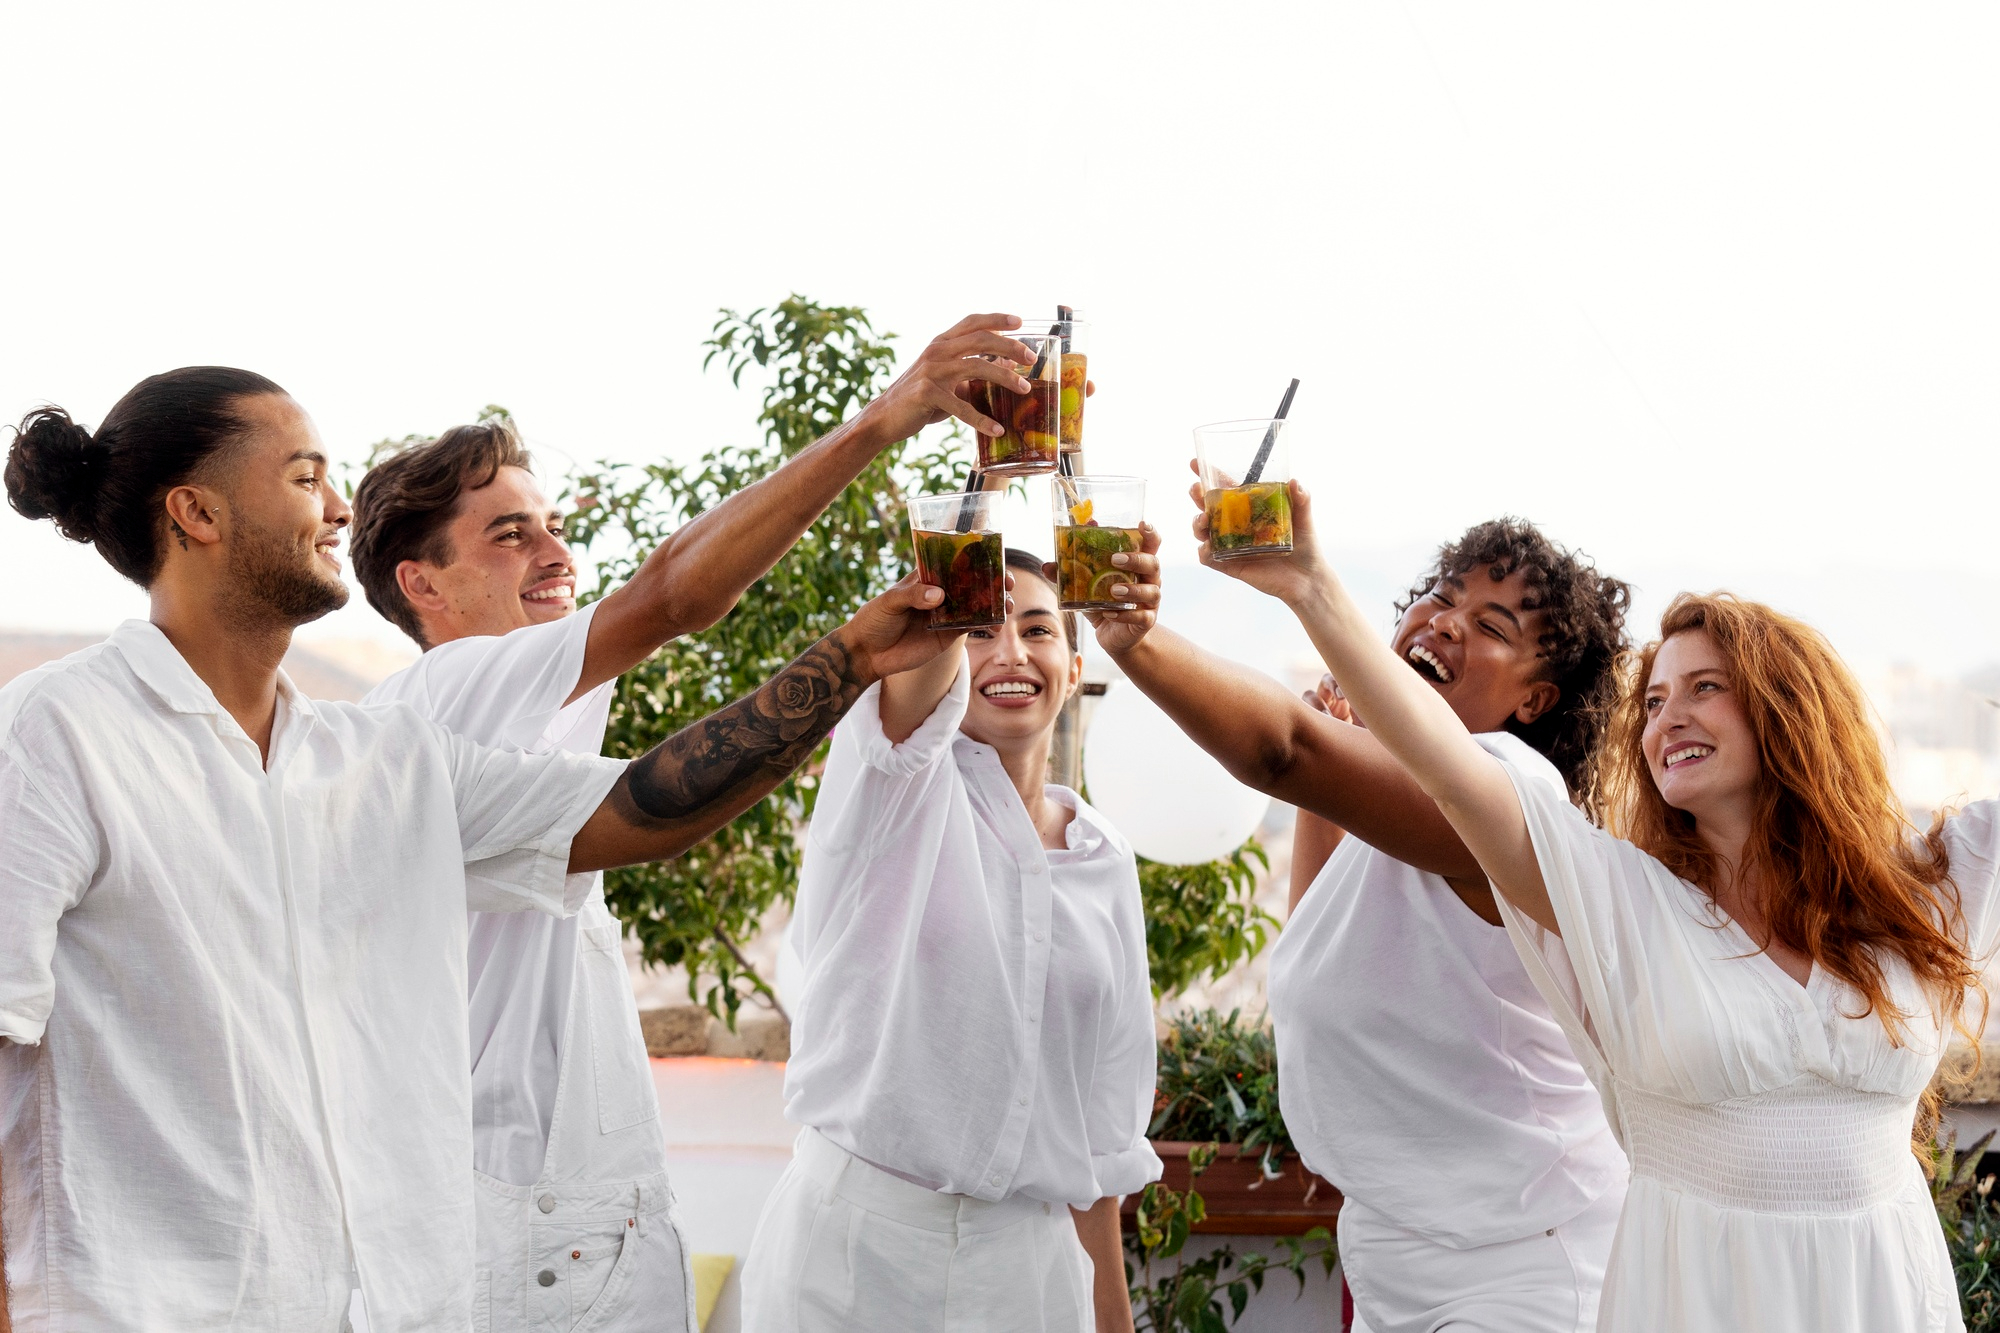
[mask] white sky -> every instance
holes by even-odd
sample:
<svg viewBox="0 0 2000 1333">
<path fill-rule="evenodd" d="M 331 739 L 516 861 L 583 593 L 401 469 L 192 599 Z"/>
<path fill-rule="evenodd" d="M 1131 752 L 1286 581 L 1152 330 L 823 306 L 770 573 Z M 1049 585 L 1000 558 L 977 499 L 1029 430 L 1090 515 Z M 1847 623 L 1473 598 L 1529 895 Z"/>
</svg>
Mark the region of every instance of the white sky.
<svg viewBox="0 0 2000 1333">
<path fill-rule="evenodd" d="M 1859 664 L 1904 657 L 1948 669 L 2000 658 L 2000 552 L 1992 536 L 2000 311 L 2000 11 L 1990 6 L 1393 4 L 972 6 L 791 3 L 746 5 L 0 5 L 5 100 L 0 115 L 0 418 L 52 400 L 92 423 L 140 376 L 186 363 L 231 362 L 271 375 L 305 403 L 338 453 L 508 404 L 548 459 L 679 455 L 750 434 L 755 402 L 699 366 L 714 311 L 803 294 L 867 307 L 911 349 L 966 311 L 1079 305 L 1093 321 L 1090 468 L 1153 477 L 1153 514 L 1185 555 L 1183 470 L 1193 424 L 1265 413 L 1298 374 L 1293 454 L 1358 582 L 1387 590 L 1438 540 L 1498 511 L 1523 513 L 1642 585 L 1652 612 L 1675 587 L 1729 584 L 1815 618 Z M 93 553 L 0 512 L 0 557 L 13 572 L 0 626 L 103 628 L 144 605 Z M 386 633 L 358 597 L 319 633 Z"/>
</svg>

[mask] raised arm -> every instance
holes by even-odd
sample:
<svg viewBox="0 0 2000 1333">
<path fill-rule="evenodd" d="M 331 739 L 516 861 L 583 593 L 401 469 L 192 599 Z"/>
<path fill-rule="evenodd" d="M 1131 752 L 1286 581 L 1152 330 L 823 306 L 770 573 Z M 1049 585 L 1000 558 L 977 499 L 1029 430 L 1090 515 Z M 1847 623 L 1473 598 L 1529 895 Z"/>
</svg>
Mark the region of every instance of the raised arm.
<svg viewBox="0 0 2000 1333">
<path fill-rule="evenodd" d="M 864 606 L 851 621 L 813 646 L 755 692 L 684 728 L 629 764 L 609 794 L 572 841 L 568 870 L 575 873 L 674 857 L 754 805 L 804 762 L 870 683 L 928 662 L 958 639 L 927 628 L 927 612 L 941 598 L 937 589 L 916 583 L 913 576 Z"/>
<path fill-rule="evenodd" d="M 1299 482 L 1291 482 L 1295 546 L 1291 555 L 1230 560 L 1212 566 L 1284 601 L 1298 618 L 1358 715 L 1367 721 L 1367 737 L 1406 770 L 1447 819 L 1498 892 L 1529 917 L 1550 930 L 1559 931 L 1517 794 L 1501 764 L 1476 743 L 1446 701 L 1395 657 L 1317 551 L 1308 496 Z M 1211 563 L 1203 519 L 1195 519 L 1204 563 Z"/>
<path fill-rule="evenodd" d="M 770 475 L 681 526 L 647 557 L 633 578 L 605 598 L 595 614 L 573 699 L 631 668 L 673 638 L 712 626 L 731 610 L 745 591 L 775 565 L 842 490 L 884 449 L 947 417 L 957 417 L 987 435 L 1003 429 L 954 392 L 958 384 L 975 377 L 1026 389 L 1013 364 L 1032 359 L 1024 345 L 1000 332 L 1020 325 L 1013 315 L 970 315 L 930 343 L 914 364 L 858 415 L 808 447 Z"/>
<path fill-rule="evenodd" d="M 1478 862 L 1423 787 L 1369 731 L 1320 712 L 1272 678 L 1208 652 L 1170 630 L 1156 626 L 1129 648 L 1111 654 L 1125 672 L 1184 732 L 1244 784 L 1333 823 L 1394 858 L 1445 877 L 1480 877 Z"/>
</svg>

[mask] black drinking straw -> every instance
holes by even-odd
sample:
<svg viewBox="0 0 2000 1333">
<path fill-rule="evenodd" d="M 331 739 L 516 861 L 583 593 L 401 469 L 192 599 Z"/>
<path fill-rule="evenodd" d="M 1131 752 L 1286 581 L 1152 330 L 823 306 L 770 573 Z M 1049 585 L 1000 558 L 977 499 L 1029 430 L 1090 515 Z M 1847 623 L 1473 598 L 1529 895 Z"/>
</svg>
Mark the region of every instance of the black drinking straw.
<svg viewBox="0 0 2000 1333">
<path fill-rule="evenodd" d="M 962 534 L 970 530 L 976 504 L 976 497 L 983 489 L 983 476 L 975 461 L 968 474 L 965 497 L 962 501 L 960 511 L 955 524 L 955 531 Z"/>
<path fill-rule="evenodd" d="M 1274 446 L 1277 433 L 1277 422 L 1283 421 L 1287 415 L 1300 381 L 1295 377 L 1290 382 L 1277 411 L 1272 425 L 1268 428 L 1258 451 L 1240 484 L 1249 485 L 1257 482 Z"/>
<path fill-rule="evenodd" d="M 1058 328 L 1051 332 L 1060 332 L 1062 338 L 1061 350 L 1066 356 L 1071 350 L 1071 326 L 1075 320 L 1073 308 L 1063 305 L 1058 305 Z"/>
</svg>

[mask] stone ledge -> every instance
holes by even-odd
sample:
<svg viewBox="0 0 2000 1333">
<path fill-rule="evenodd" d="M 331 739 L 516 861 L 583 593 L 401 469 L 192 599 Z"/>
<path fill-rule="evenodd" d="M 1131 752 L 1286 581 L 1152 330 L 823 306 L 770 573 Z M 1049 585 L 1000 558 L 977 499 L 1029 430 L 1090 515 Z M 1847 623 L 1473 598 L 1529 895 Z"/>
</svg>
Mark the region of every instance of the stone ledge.
<svg viewBox="0 0 2000 1333">
<path fill-rule="evenodd" d="M 2000 1041 L 1981 1042 L 1975 1069 L 1972 1048 L 1964 1043 L 1954 1044 L 1943 1062 L 1934 1085 L 1947 1102 L 1954 1104 L 1977 1105 L 2000 1103 Z"/>
<path fill-rule="evenodd" d="M 739 1013 L 737 1030 L 733 1032 L 699 1005 L 680 1005 L 640 1011 L 641 1026 L 649 1055 L 656 1058 L 694 1056 L 753 1059 L 782 1062 L 789 1058 L 790 1046 L 789 1022 L 775 1014 L 747 1009 Z"/>
</svg>

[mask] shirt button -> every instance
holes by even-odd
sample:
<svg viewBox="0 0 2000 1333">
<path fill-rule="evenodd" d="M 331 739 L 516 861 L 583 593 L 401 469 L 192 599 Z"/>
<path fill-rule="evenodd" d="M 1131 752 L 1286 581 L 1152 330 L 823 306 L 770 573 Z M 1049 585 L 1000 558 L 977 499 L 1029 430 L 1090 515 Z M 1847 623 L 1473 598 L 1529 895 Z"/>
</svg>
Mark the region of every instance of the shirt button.
<svg viewBox="0 0 2000 1333">
<path fill-rule="evenodd" d="M 542 1213 L 547 1214 L 552 1212 L 556 1206 L 556 1201 L 554 1195 L 545 1193 L 538 1198 L 537 1206 Z"/>
<path fill-rule="evenodd" d="M 1018 1099 L 1018 1106 L 1025 1107 L 1029 1105 L 1029 1099 L 1026 1097 L 1022 1097 Z"/>
<path fill-rule="evenodd" d="M 1044 937 L 1042 933 L 1038 932 L 1034 934 L 1034 941 L 1038 943 L 1043 941 Z"/>
<path fill-rule="evenodd" d="M 1002 1177 L 996 1173 L 989 1178 L 991 1184 L 996 1187 L 1000 1185 L 1002 1181 Z"/>
<path fill-rule="evenodd" d="M 555 1284 L 556 1276 L 552 1270 L 544 1269 L 539 1272 L 536 1279 L 539 1285 L 546 1288 Z"/>
</svg>

